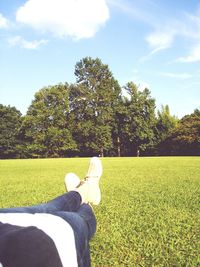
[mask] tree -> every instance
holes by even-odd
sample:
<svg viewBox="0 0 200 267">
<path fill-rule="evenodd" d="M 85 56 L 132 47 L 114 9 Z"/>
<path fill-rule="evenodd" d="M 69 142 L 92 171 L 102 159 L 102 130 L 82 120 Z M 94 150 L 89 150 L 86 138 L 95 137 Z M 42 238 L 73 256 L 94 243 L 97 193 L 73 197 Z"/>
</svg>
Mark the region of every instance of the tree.
<svg viewBox="0 0 200 267">
<path fill-rule="evenodd" d="M 169 106 L 168 105 L 164 106 L 162 104 L 161 109 L 161 111 L 158 110 L 158 116 L 156 126 L 157 132 L 157 136 L 158 142 L 160 142 L 162 141 L 168 136 L 172 129 L 173 129 L 177 126 L 178 122 L 178 119 L 170 114 Z"/>
<path fill-rule="evenodd" d="M 124 136 L 125 126 L 127 114 L 127 110 L 125 106 L 125 104 L 123 100 L 123 97 L 120 97 L 118 102 L 115 108 L 114 119 L 114 121 L 112 125 L 112 132 L 113 148 L 111 151 L 111 155 L 121 157 L 119 156 L 125 155 L 125 151 L 124 146 L 125 140 Z"/>
<path fill-rule="evenodd" d="M 162 104 L 161 109 L 161 111 L 158 110 L 157 123 L 156 122 L 155 132 L 156 138 L 155 142 L 155 146 L 156 154 L 163 155 L 166 153 L 163 144 L 164 141 L 177 126 L 178 122 L 178 119 L 170 114 L 170 110 L 168 105 L 164 106 Z"/>
<path fill-rule="evenodd" d="M 19 110 L 18 111 L 15 107 L 7 106 L 0 104 L 0 158 L 15 158 L 19 157 L 19 152 L 18 147 L 20 143 L 19 136 L 19 131 L 21 124 L 22 120 L 22 116 Z"/>
<path fill-rule="evenodd" d="M 81 152 L 88 155 L 100 153 L 102 156 L 112 148 L 112 124 L 114 120 L 114 114 L 116 105 L 121 92 L 120 86 L 113 76 L 107 65 L 103 64 L 99 58 L 93 59 L 87 56 L 77 63 L 75 67 L 76 85 L 72 86 L 70 92 L 70 112 L 75 124 L 74 125 L 73 135 L 79 146 Z"/>
<path fill-rule="evenodd" d="M 155 120 L 155 101 L 150 95 L 150 91 L 146 88 L 141 92 L 138 87 L 132 82 L 128 82 L 124 88 L 128 96 L 124 98 L 124 106 L 125 108 L 123 112 L 121 113 L 120 118 L 122 126 L 121 131 L 121 140 L 123 148 L 125 154 L 132 155 L 139 155 L 141 151 L 143 153 L 149 148 L 153 146 L 154 138 L 155 138 L 154 134 Z"/>
<path fill-rule="evenodd" d="M 170 134 L 161 144 L 161 146 L 163 154 L 168 155 L 200 155 L 200 111 L 196 109 L 191 115 L 187 115 L 182 118 L 179 122 L 177 126 Z"/>
<path fill-rule="evenodd" d="M 46 87 L 40 90 L 35 94 L 35 98 L 29 108 L 27 114 L 23 123 L 23 127 L 25 139 L 27 144 L 27 152 L 29 156 L 36 157 L 60 157 L 68 155 L 73 152 L 76 148 L 76 144 L 72 138 L 68 123 L 69 107 L 69 88 L 68 84 L 60 84 L 58 85 Z"/>
</svg>

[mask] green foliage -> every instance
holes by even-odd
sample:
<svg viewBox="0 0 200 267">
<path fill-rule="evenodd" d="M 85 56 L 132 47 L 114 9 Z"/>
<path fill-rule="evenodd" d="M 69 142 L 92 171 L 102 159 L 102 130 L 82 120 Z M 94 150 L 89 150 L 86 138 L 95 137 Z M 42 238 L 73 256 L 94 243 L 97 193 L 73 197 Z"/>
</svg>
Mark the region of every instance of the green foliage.
<svg viewBox="0 0 200 267">
<path fill-rule="evenodd" d="M 120 96 L 121 90 L 117 82 L 113 76 L 107 65 L 103 64 L 99 58 L 93 59 L 87 56 L 77 63 L 75 67 L 75 74 L 77 81 L 76 85 L 71 87 L 70 102 L 71 100 L 71 117 L 73 118 L 74 124 L 73 136 L 79 145 L 79 150 L 90 154 L 101 154 L 102 155 L 112 147 L 112 124 L 114 120 L 115 107 Z"/>
<path fill-rule="evenodd" d="M 109 156 L 169 155 L 200 155 L 200 151 L 199 138 L 200 138 L 199 121 L 200 112 L 197 108 L 191 118 L 187 116 L 178 123 L 177 117 L 171 116 L 168 105 L 162 106 L 156 118 L 155 113 L 155 100 L 151 97 L 151 93 L 147 88 L 142 90 L 132 82 L 128 82 L 122 89 L 110 70 L 108 65 L 102 63 L 99 58 L 94 59 L 90 57 L 85 57 L 78 62 L 75 66 L 76 83 L 71 85 L 65 84 L 60 84 L 43 88 L 36 93 L 26 115 L 22 118 L 20 113 L 15 108 L 0 106 L 1 123 L 0 144 L 0 158 L 13 158 L 18 157 L 23 158 L 81 156 L 90 156 L 94 155 Z"/>
<path fill-rule="evenodd" d="M 121 129 L 122 133 L 121 141 L 127 151 L 128 155 L 136 155 L 138 152 L 138 150 L 145 151 L 149 147 L 153 145 L 154 136 L 155 118 L 155 100 L 150 96 L 150 92 L 147 88 L 140 92 L 138 88 L 134 83 L 130 82 L 124 87 L 128 95 L 124 101 L 124 110 L 121 117 L 122 121 L 123 128 Z"/>
<path fill-rule="evenodd" d="M 165 140 L 161 144 L 161 151 L 168 154 L 173 155 L 200 155 L 200 112 L 196 109 L 193 114 L 183 117 L 178 124 L 178 125 Z"/>
<path fill-rule="evenodd" d="M 92 267 L 142 266 L 199 266 L 200 262 L 199 252 L 200 248 L 199 241 L 199 223 L 200 209 L 199 205 L 200 187 L 200 157 L 173 157 L 145 158 L 106 158 L 102 159 L 104 171 L 100 184 L 102 191 L 102 203 L 94 209 L 97 219 L 97 232 L 91 242 Z M 48 201 L 65 192 L 63 178 L 66 172 L 76 172 L 81 178 L 85 175 L 88 164 L 88 159 L 45 159 L 0 161 L 0 206 L 4 207 L 32 205 Z"/>
<path fill-rule="evenodd" d="M 170 114 L 169 106 L 168 105 L 164 106 L 162 104 L 161 111 L 158 111 L 158 116 L 156 128 L 157 132 L 157 136 L 158 142 L 160 142 L 164 140 L 169 134 L 177 125 L 178 123 L 178 119 Z"/>
<path fill-rule="evenodd" d="M 35 94 L 35 98 L 32 103 L 28 110 L 27 114 L 23 122 L 22 128 L 23 128 L 25 139 L 27 142 L 27 147 L 26 145 L 28 155 L 35 157 L 57 157 L 66 155 L 72 151 L 76 150 L 76 144 L 73 140 L 70 132 L 68 123 L 69 105 L 68 99 L 69 89 L 67 84 L 64 85 L 60 84 L 58 85 L 44 88 L 39 91 Z"/>
<path fill-rule="evenodd" d="M 0 158 L 17 158 L 19 155 L 19 151 L 18 149 L 20 144 L 19 135 L 19 130 L 21 125 L 22 119 L 20 111 L 18 111 L 15 107 L 5 106 L 1 104 L 0 105 Z"/>
</svg>

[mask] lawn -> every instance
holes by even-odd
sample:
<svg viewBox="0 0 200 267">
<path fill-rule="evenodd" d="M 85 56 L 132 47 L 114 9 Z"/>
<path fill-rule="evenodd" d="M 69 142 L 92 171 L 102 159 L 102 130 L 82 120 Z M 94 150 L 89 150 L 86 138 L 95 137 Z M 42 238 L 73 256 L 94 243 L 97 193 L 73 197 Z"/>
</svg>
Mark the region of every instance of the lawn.
<svg viewBox="0 0 200 267">
<path fill-rule="evenodd" d="M 102 195 L 102 202 L 99 206 L 94 208 L 97 217 L 98 225 L 97 233 L 91 242 L 92 266 L 114 267 L 123 266 L 200 266 L 200 157 L 167 157 L 159 158 L 103 158 L 104 173 L 101 181 Z M 63 178 L 66 172 L 74 172 L 83 177 L 88 165 L 88 159 L 77 159 L 9 160 L 0 160 L 0 207 L 5 207 L 29 205 L 47 201 L 61 193 L 65 192 Z"/>
</svg>

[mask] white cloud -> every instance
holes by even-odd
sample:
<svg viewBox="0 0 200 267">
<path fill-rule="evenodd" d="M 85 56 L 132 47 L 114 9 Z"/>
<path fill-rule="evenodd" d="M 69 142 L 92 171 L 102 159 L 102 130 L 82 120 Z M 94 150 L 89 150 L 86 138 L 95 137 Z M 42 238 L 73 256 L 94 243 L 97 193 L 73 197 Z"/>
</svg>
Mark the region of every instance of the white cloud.
<svg viewBox="0 0 200 267">
<path fill-rule="evenodd" d="M 23 23 L 33 28 L 42 32 L 50 32 L 54 35 L 60 37 L 64 37 L 69 36 L 75 38 L 75 39 L 88 38 L 92 37 L 103 24 L 108 20 L 109 16 L 109 12 L 108 7 L 105 0 L 39 0 L 28 0 L 23 6 L 19 8 L 16 14 L 16 18 L 17 22 Z"/>
<path fill-rule="evenodd" d="M 149 54 L 141 59 L 143 61 L 147 60 L 154 54 L 162 50 L 170 48 L 175 42 L 177 38 L 181 38 L 182 42 L 182 48 L 186 44 L 192 46 L 189 55 L 180 57 L 174 61 L 177 62 L 195 62 L 200 61 L 200 9 L 196 11 L 196 16 L 188 13 L 182 13 L 182 16 L 177 19 L 168 19 L 167 22 L 161 23 L 161 25 L 156 27 L 154 31 L 146 37 L 146 40 L 152 50 Z"/>
<path fill-rule="evenodd" d="M 200 61 L 200 44 L 196 46 L 191 49 L 191 51 L 189 55 L 184 57 L 179 57 L 177 60 L 176 58 L 176 62 L 186 63 L 190 63 Z"/>
<path fill-rule="evenodd" d="M 151 51 L 151 55 L 152 55 L 161 50 L 169 48 L 172 44 L 174 39 L 174 32 L 155 32 L 147 36 L 146 40 L 150 46 L 153 50 Z"/>
<path fill-rule="evenodd" d="M 148 35 L 145 40 L 146 40 L 149 45 L 151 49 L 151 52 L 148 54 L 140 58 L 140 61 L 143 62 L 148 60 L 155 54 L 162 50 L 163 50 L 167 49 L 171 47 L 174 41 L 175 33 L 176 32 L 167 30 L 162 32 L 157 30 L 157 31 L 154 32 Z"/>
<path fill-rule="evenodd" d="M 197 13 L 194 15 L 189 13 L 185 13 L 185 20 L 186 22 L 183 28 L 182 27 L 182 32 L 185 36 L 190 37 L 194 39 L 199 39 L 200 37 L 199 35 L 200 31 L 200 10 L 197 10 Z"/>
<path fill-rule="evenodd" d="M 42 45 L 47 43 L 49 41 L 45 40 L 40 40 L 28 41 L 23 38 L 20 36 L 16 36 L 8 39 L 8 43 L 12 46 L 19 46 L 23 48 L 32 50 L 37 49 Z"/>
<path fill-rule="evenodd" d="M 143 62 L 148 60 L 155 54 L 159 52 L 170 48 L 174 45 L 177 45 L 177 40 L 180 41 L 181 39 L 181 48 L 179 44 L 179 52 L 181 52 L 184 47 L 196 45 L 197 46 L 191 49 L 191 53 L 187 56 L 181 57 L 174 61 L 183 62 L 193 62 L 200 61 L 200 4 L 197 8 L 194 14 L 186 12 L 180 9 L 175 12 L 176 18 L 173 14 L 168 14 L 168 10 L 163 8 L 163 4 L 157 3 L 160 1 L 142 0 L 138 1 L 128 0 L 106 0 L 109 4 L 116 7 L 122 11 L 136 19 L 140 20 L 148 24 L 148 26 L 152 27 L 152 31 L 146 36 L 145 41 L 149 44 L 150 52 L 146 55 L 140 58 L 140 61 Z"/>
<path fill-rule="evenodd" d="M 160 73 L 161 76 L 163 76 L 171 78 L 179 79 L 183 80 L 188 79 L 194 76 L 188 73 L 177 73 L 163 72 L 165 73 Z"/>
<path fill-rule="evenodd" d="M 0 29 L 3 28 L 1 29 L 6 28 L 8 27 L 8 21 L 0 12 Z"/>
<path fill-rule="evenodd" d="M 129 2 L 124 0 L 107 0 L 108 4 L 119 9 L 120 9 L 121 12 L 123 12 L 128 15 L 132 17 L 145 22 L 149 22 L 150 21 L 149 18 L 144 10 L 137 7 L 136 3 Z"/>
</svg>

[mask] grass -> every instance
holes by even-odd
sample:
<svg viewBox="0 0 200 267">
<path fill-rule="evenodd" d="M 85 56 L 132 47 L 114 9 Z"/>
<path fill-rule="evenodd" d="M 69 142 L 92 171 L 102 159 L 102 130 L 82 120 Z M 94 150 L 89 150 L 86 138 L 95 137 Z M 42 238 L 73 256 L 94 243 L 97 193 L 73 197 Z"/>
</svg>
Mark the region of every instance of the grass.
<svg viewBox="0 0 200 267">
<path fill-rule="evenodd" d="M 98 230 L 91 243 L 92 266 L 112 267 L 119 266 L 200 266 L 200 157 L 168 157 L 158 158 L 103 158 L 104 174 L 101 181 L 102 195 L 102 202 L 100 206 L 94 208 L 98 223 Z M 47 201 L 54 197 L 65 192 L 63 177 L 67 171 L 72 171 L 83 177 L 88 165 L 88 159 L 77 159 L 15 160 L 0 161 L 0 206 L 5 207 L 29 205 Z"/>
</svg>

